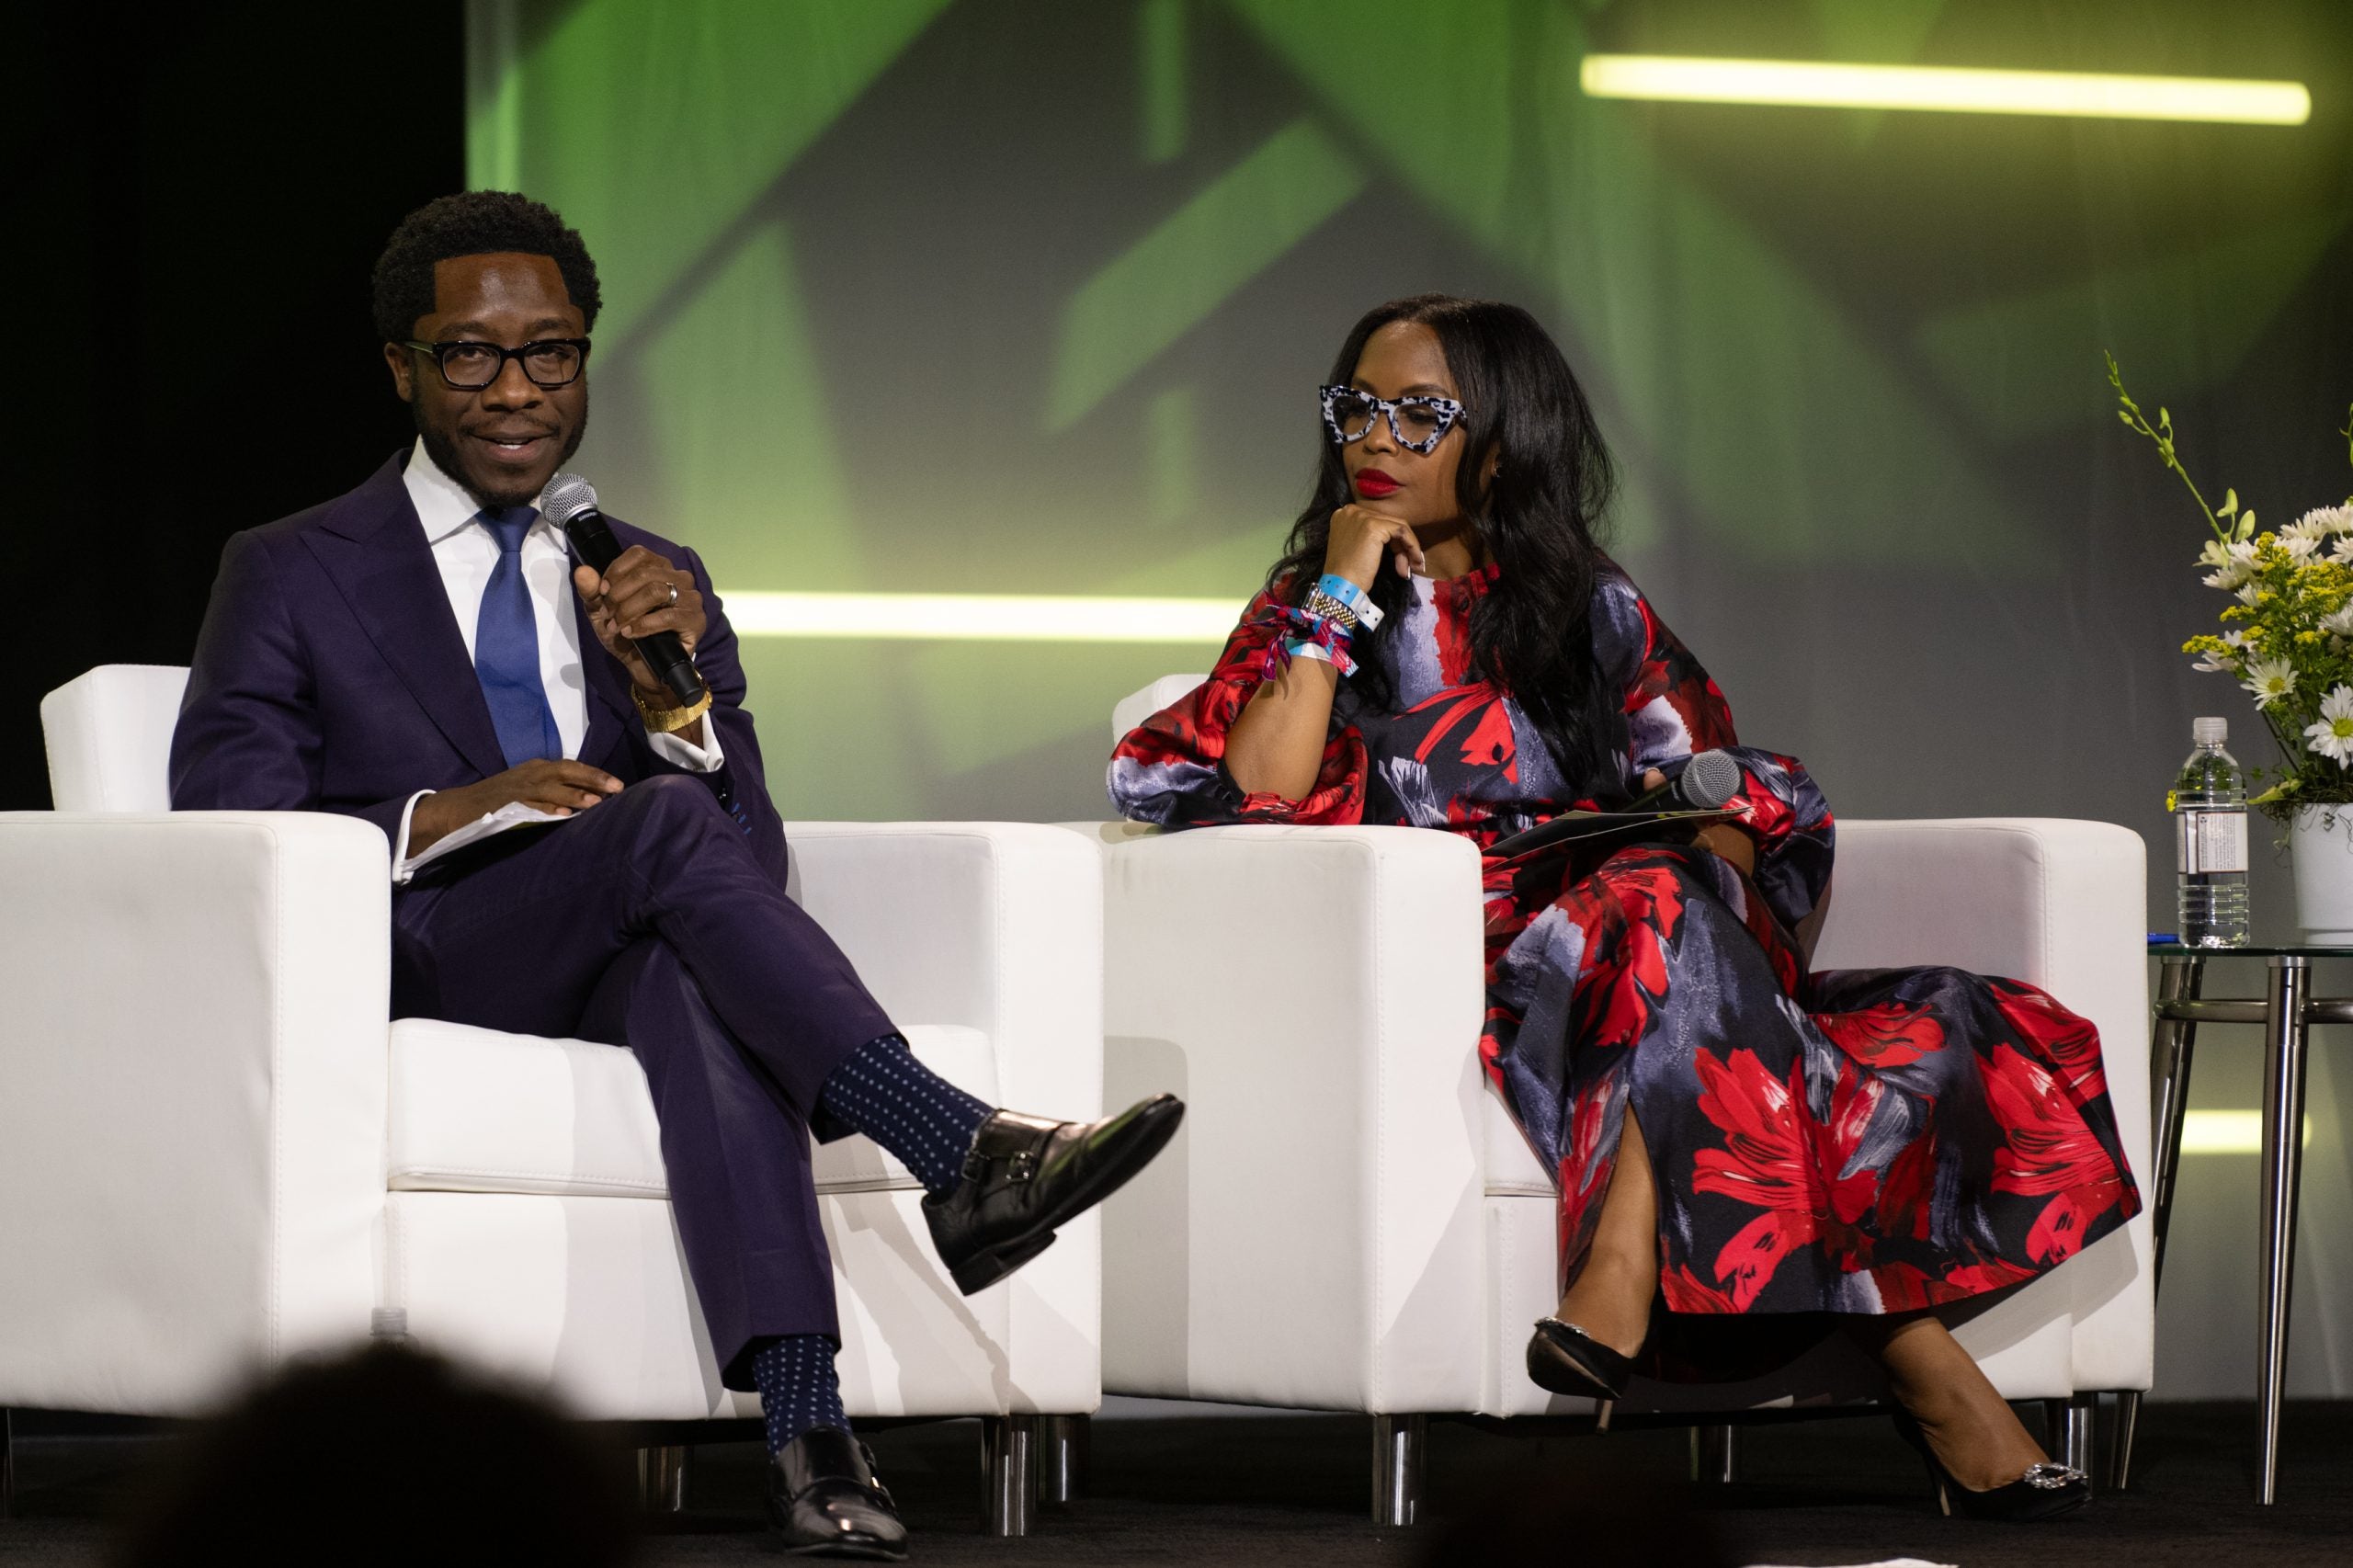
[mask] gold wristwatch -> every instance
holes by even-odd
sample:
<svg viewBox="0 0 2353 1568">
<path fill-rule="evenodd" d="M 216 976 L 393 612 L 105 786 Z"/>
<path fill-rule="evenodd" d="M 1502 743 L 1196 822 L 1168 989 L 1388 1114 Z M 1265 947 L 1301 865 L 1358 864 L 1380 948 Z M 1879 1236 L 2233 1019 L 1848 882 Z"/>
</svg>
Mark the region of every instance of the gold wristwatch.
<svg viewBox="0 0 2353 1568">
<path fill-rule="evenodd" d="M 712 699 L 708 687 L 697 701 L 688 706 L 675 708 L 657 707 L 632 683 L 631 695 L 646 728 L 650 733 L 669 733 L 685 729 L 704 716 L 712 705 Z"/>
</svg>

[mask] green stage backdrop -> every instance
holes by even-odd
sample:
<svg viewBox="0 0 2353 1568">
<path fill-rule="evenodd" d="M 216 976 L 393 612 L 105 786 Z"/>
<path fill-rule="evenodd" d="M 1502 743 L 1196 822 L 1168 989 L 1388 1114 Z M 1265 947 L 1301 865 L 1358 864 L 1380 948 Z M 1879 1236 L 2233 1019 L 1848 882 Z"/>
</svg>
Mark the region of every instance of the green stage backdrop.
<svg viewBox="0 0 2353 1568">
<path fill-rule="evenodd" d="M 1427 0 L 1420 6 L 1268 0 L 477 0 L 470 15 L 470 178 L 551 200 L 586 233 L 607 284 L 584 469 L 617 512 L 698 546 L 725 591 L 1245 597 L 1304 494 L 1319 434 L 1311 395 L 1348 323 L 1381 299 L 1431 289 L 1518 300 L 1552 326 L 1595 394 L 1627 477 L 1615 549 L 1729 693 L 1745 739 L 1804 756 L 1843 815 L 2043 814 L 2117 820 L 2152 840 L 2152 921 L 2169 921 L 2170 841 L 2160 797 L 2197 713 L 2228 714 L 2243 760 L 2265 750 L 2248 699 L 2177 652 L 2220 604 L 2188 570 L 2202 528 L 2175 483 L 2114 420 L 2099 350 L 2115 350 L 2144 403 L 2171 407 L 2195 472 L 2279 521 L 2353 490 L 2346 458 L 2353 22 L 2341 0 Z M 745 652 L 774 784 L 787 817 L 1099 818 L 1112 703 L 1161 673 L 1204 668 L 1211 643 L 758 639 Z M 2284 127 L 1602 101 L 1579 91 L 1579 62 L 1593 51 L 2290 79 L 2311 87 L 2310 122 Z M 2244 1395 L 2253 1159 L 2234 1157 L 2186 1178 L 2166 1299 L 2167 1392 Z M 2353 1100 L 2323 1057 L 2316 1083 L 2302 1303 L 2333 1321 L 2298 1339 L 2297 1388 L 2347 1393 L 2353 1279 L 2345 1132 Z M 2198 1105 L 2255 1104 L 2251 1056 L 2202 1059 Z M 2259 933 L 2290 927 L 2288 875 L 2266 855 L 2256 868 Z"/>
<path fill-rule="evenodd" d="M 2098 350 L 2113 347 L 2144 400 L 2175 409 L 2200 470 L 2279 519 L 2353 488 L 2344 447 L 2348 92 L 2342 6 L 2277 0 L 1942 4 L 1939 0 L 1735 0 L 1664 5 L 1469 0 L 1406 8 L 1278 0 L 477 1 L 471 17 L 471 180 L 545 198 L 584 231 L 605 275 L 591 436 L 579 461 L 617 512 L 695 544 L 725 589 L 1241 597 L 1256 583 L 1302 495 L 1319 437 L 1311 392 L 1352 317 L 1381 298 L 1430 288 L 1522 301 L 1552 327 L 1596 395 L 1627 476 L 1615 547 L 1730 693 L 1745 738 L 1805 756 L 1847 814 L 2039 812 L 2108 816 L 2155 832 L 2155 801 L 2194 712 L 2229 712 L 2246 755 L 2261 748 L 2245 699 L 2174 652 L 2214 608 L 2185 567 L 2201 538 L 2194 513 L 2109 415 Z M 746 663 L 789 816 L 1100 816 L 1110 705 L 1159 673 L 1202 668 L 1210 644 L 755 639 Z M 1580 93 L 1578 62 L 1596 50 L 2292 78 L 2313 89 L 2310 124 L 2262 127 L 1601 101 Z"/>
<path fill-rule="evenodd" d="M 1837 0 L 1612 5 L 1487 0 L 1396 8 L 1279 0 L 478 1 L 471 19 L 471 179 L 550 199 L 587 235 L 606 279 L 592 432 L 580 461 L 618 513 L 693 542 L 726 588 L 1096 596 L 1247 595 L 1302 498 L 1318 435 L 1311 394 L 1349 320 L 1380 299 L 1432 288 L 1518 300 L 1547 320 L 1597 396 L 1627 474 L 1616 548 L 1724 685 L 1748 739 L 1804 756 L 1847 813 L 2071 812 L 2163 827 L 2150 811 L 2195 711 L 2229 711 L 2253 751 L 2252 708 L 2173 653 L 2208 608 L 2185 568 L 2199 525 L 2109 415 L 2099 347 L 2185 417 L 2190 453 L 2274 516 L 2353 488 L 2334 427 L 2353 388 L 2334 301 L 2346 281 L 2346 31 L 2331 4 Z M 810 817 L 1085 817 L 1099 813 L 1110 703 L 1157 675 L 1203 666 L 1210 644 L 759 640 L 747 663 L 785 812 Z M 1578 60 L 1592 50 L 2298 78 L 2319 104 L 2303 128 L 1602 102 L 1579 93 Z"/>
</svg>

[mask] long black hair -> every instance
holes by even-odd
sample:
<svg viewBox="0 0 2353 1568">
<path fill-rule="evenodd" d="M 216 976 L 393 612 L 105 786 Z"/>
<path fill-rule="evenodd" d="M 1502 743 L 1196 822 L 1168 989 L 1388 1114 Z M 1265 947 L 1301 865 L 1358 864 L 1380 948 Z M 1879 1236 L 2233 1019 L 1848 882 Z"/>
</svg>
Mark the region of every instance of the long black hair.
<svg viewBox="0 0 2353 1568">
<path fill-rule="evenodd" d="M 1425 324 L 1437 335 L 1465 410 L 1461 421 L 1464 442 L 1456 477 L 1457 499 L 1499 574 L 1494 587 L 1477 600 L 1469 627 L 1474 671 L 1514 698 L 1537 728 L 1571 787 L 1597 776 L 1606 745 L 1604 701 L 1592 655 L 1590 604 L 1602 553 L 1597 539 L 1615 483 L 1614 470 L 1586 395 L 1556 345 L 1529 312 L 1514 305 L 1427 293 L 1381 304 L 1357 322 L 1334 361 L 1329 382 L 1349 383 L 1370 336 L 1393 321 Z M 1319 457 L 1313 497 L 1293 525 L 1282 557 L 1268 574 L 1268 586 L 1298 604 L 1321 574 L 1333 512 L 1353 499 L 1338 447 L 1318 417 Z M 1385 569 L 1370 590 L 1384 617 L 1381 629 L 1358 636 L 1358 672 L 1351 679 L 1369 700 L 1386 705 L 1393 699 L 1377 642 L 1397 624 L 1410 585 Z"/>
</svg>

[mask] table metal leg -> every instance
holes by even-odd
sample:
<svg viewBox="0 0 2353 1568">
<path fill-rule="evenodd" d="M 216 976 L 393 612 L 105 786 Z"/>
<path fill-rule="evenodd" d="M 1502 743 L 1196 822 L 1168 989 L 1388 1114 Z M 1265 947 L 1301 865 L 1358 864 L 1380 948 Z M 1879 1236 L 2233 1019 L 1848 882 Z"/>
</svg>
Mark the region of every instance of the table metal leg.
<svg viewBox="0 0 2353 1568">
<path fill-rule="evenodd" d="M 2151 1046 L 2152 1165 L 2150 1175 L 2153 1294 L 2161 1278 L 2178 1169 L 2196 1031 L 2194 1021 L 2164 1017 L 2161 1012 L 2154 1024 Z M 2142 1397 L 2140 1391 L 2124 1391 L 2118 1395 L 2109 1484 L 2120 1492 L 2129 1486 Z M 2200 955 L 2186 954 L 2160 959 L 2159 1005 L 2200 998 L 2206 960 Z"/>
<path fill-rule="evenodd" d="M 2276 1497 L 2279 1428 L 2287 1361 L 2305 1088 L 2309 965 L 2302 957 L 2271 958 L 2268 1006 L 2265 1116 L 2262 1123 L 2261 1317 L 2257 1390 L 2261 1437 L 2259 1502 L 2270 1506 Z"/>
<path fill-rule="evenodd" d="M 2142 1390 L 2119 1391 L 2114 1410 L 2112 1433 L 2109 1448 L 2109 1488 L 2123 1492 L 2131 1483 L 2132 1451 L 2143 1397 Z"/>
<path fill-rule="evenodd" d="M 2176 1189 L 2196 1029 L 2195 1022 L 2158 1017 L 2152 1040 L 2153 1189 L 2153 1273 L 2161 1283 L 2170 1212 Z M 2200 998 L 2205 959 L 2185 956 L 2161 959 L 2159 1005 Z"/>
</svg>

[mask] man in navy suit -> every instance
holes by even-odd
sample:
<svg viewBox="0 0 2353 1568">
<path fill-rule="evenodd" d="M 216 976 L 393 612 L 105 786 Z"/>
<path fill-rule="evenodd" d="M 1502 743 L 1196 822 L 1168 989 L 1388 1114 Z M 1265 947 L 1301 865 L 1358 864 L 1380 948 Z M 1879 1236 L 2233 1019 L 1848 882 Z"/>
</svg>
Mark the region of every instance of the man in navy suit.
<svg viewBox="0 0 2353 1568">
<path fill-rule="evenodd" d="M 694 551 L 616 521 L 625 550 L 603 573 L 574 563 L 538 499 L 585 434 L 597 276 L 581 238 L 547 208 L 508 192 L 472 192 L 431 202 L 402 222 L 374 270 L 375 318 L 395 391 L 414 410 L 417 441 L 347 495 L 231 540 L 212 593 L 171 753 L 176 809 L 329 810 L 369 820 L 384 832 L 393 867 L 393 1014 L 627 1044 L 647 1069 L 687 1258 L 728 1387 L 759 1389 L 770 1435 L 770 1515 L 788 1545 L 874 1558 L 904 1556 L 905 1533 L 847 1427 L 834 1375 L 837 1322 L 811 1176 L 809 1135 L 870 1134 L 915 1172 L 941 1258 L 967 1293 L 999 1280 L 1150 1160 L 1174 1131 L 1182 1106 L 1164 1096 L 1097 1124 L 1059 1123 L 984 1107 L 917 1064 L 836 946 L 787 895 L 784 828 L 767 794 L 733 633 Z M 637 652 L 636 638 L 674 631 L 694 655 L 709 696 L 684 708 Z M 565 820 L 477 836 L 483 819 L 512 806 Z"/>
</svg>

